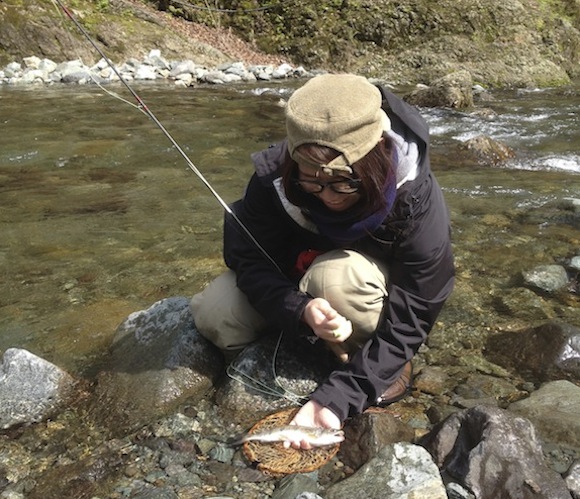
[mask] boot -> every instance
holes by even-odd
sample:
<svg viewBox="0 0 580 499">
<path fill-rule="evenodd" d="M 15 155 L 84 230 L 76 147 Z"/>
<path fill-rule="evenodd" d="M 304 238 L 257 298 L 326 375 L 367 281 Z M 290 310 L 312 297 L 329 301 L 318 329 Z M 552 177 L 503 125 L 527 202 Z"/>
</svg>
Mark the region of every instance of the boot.
<svg viewBox="0 0 580 499">
<path fill-rule="evenodd" d="M 384 391 L 382 395 L 377 400 L 375 405 L 379 407 L 384 407 L 392 403 L 399 401 L 411 391 L 413 378 L 413 371 L 412 362 L 408 361 L 404 366 L 402 371 L 398 379 Z"/>
</svg>

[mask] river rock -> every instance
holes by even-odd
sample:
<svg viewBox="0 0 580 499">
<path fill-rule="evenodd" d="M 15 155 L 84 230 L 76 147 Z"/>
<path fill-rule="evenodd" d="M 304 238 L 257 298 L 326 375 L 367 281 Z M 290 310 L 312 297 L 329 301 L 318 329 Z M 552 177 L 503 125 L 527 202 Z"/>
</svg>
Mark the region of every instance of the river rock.
<svg viewBox="0 0 580 499">
<path fill-rule="evenodd" d="M 489 357 L 496 362 L 525 377 L 531 377 L 540 382 L 555 380 L 564 378 L 575 379 L 580 378 L 580 329 L 568 324 L 554 321 L 532 328 L 528 328 L 518 331 L 507 331 L 491 336 L 486 347 Z"/>
<path fill-rule="evenodd" d="M 328 488 L 324 494 L 324 499 L 351 499 L 355 497 L 364 497 L 368 499 L 410 499 L 414 498 L 429 499 L 447 499 L 445 487 L 436 465 L 426 450 L 419 446 L 408 443 L 396 443 L 382 448 L 377 455 L 364 465 L 352 476 Z"/>
<path fill-rule="evenodd" d="M 274 492 L 272 495 L 271 499 L 323 499 L 317 494 L 320 490 L 320 486 L 317 484 L 315 473 L 306 474 L 302 473 L 300 474 L 288 475 L 281 479 Z"/>
<path fill-rule="evenodd" d="M 337 361 L 332 354 L 317 345 L 311 345 L 307 340 L 297 340 L 275 333 L 266 336 L 245 348 L 231 363 L 226 370 L 228 378 L 216 392 L 216 401 L 221 411 L 227 413 L 229 419 L 243 425 L 253 424 L 267 414 L 298 405 L 304 402 L 307 396 L 329 375 Z"/>
<path fill-rule="evenodd" d="M 144 64 L 138 67 L 133 77 L 137 80 L 154 80 L 158 77 L 157 73 L 157 69 L 153 66 L 148 65 Z"/>
<path fill-rule="evenodd" d="M 562 201 L 564 207 L 577 214 L 580 214 L 580 198 L 565 197 Z"/>
<path fill-rule="evenodd" d="M 553 225 L 566 225 L 580 229 L 580 198 L 562 197 L 536 207 L 531 207 L 521 214 L 520 219 L 521 223 L 540 226 Z"/>
<path fill-rule="evenodd" d="M 576 461 L 569 468 L 564 475 L 564 478 L 569 489 L 572 495 L 573 499 L 580 499 L 580 461 Z"/>
<path fill-rule="evenodd" d="M 449 391 L 452 386 L 452 381 L 447 374 L 442 368 L 435 366 L 426 366 L 421 369 L 419 374 L 415 376 L 414 383 L 415 389 L 431 395 L 442 395 Z"/>
<path fill-rule="evenodd" d="M 571 497 L 563 478 L 545 465 L 541 447 L 533 425 L 529 420 L 511 414 L 507 411 L 493 407 L 479 406 L 452 415 L 419 442 L 426 447 L 434 458 L 436 463 L 443 472 L 460 481 L 480 499 L 495 499 L 499 497 L 540 498 L 547 499 Z"/>
<path fill-rule="evenodd" d="M 42 421 L 63 407 L 70 398 L 73 392 L 74 380 L 68 373 L 49 362 L 23 349 L 9 348 L 4 353 L 0 367 L 0 428 L 5 429 L 18 425 Z"/>
<path fill-rule="evenodd" d="M 148 309 L 133 313 L 119 326 L 114 339 L 107 369 L 100 372 L 96 389 L 94 410 L 96 417 L 116 432 L 132 429 L 152 421 L 169 413 L 187 399 L 193 403 L 206 395 L 223 371 L 223 359 L 218 349 L 198 333 L 189 309 L 189 299 L 184 297 L 174 297 L 157 302 Z"/>
<path fill-rule="evenodd" d="M 538 432 L 545 440 L 573 447 L 580 448 L 580 388 L 573 383 L 565 380 L 560 380 L 544 384 L 540 389 L 534 392 L 527 398 L 514 403 L 509 406 L 509 411 L 516 413 L 531 420 Z"/>
<path fill-rule="evenodd" d="M 457 109 L 466 109 L 474 106 L 472 88 L 473 84 L 471 74 L 465 70 L 452 73 L 441 78 L 435 80 L 428 86 L 423 85 L 419 86 L 410 93 L 404 97 L 404 100 L 414 105 L 422 107 L 445 107 Z"/>
<path fill-rule="evenodd" d="M 16 61 L 9 64 L 0 71 L 0 83 L 15 85 L 20 84 L 43 83 L 49 84 L 58 83 L 70 83 L 81 84 L 94 83 L 105 84 L 119 81 L 119 73 L 126 81 L 139 80 L 156 80 L 160 79 L 173 80 L 176 85 L 192 85 L 198 82 L 216 84 L 232 83 L 241 81 L 250 82 L 258 80 L 284 79 L 292 77 L 305 77 L 312 75 L 302 67 L 294 68 L 286 63 L 276 66 L 247 66 L 242 62 L 228 62 L 220 65 L 216 68 L 207 68 L 190 60 L 169 61 L 162 56 L 160 50 L 154 48 L 141 60 L 131 58 L 112 69 L 104 58 L 91 67 L 87 66 L 80 60 L 66 61 L 58 64 L 48 59 L 41 59 L 35 56 L 24 58 L 24 68 Z"/>
<path fill-rule="evenodd" d="M 500 313 L 507 314 L 512 317 L 520 318 L 527 322 L 548 320 L 556 315 L 550 302 L 530 289 L 521 287 L 517 287 L 509 289 L 502 288 L 490 292 L 494 308 Z"/>
<path fill-rule="evenodd" d="M 568 277 L 564 266 L 552 264 L 553 265 L 540 265 L 531 270 L 523 272 L 524 284 L 532 288 L 538 289 L 549 293 L 557 291 L 565 287 L 568 283 Z"/>
<path fill-rule="evenodd" d="M 192 75 L 196 70 L 196 66 L 194 62 L 190 60 L 186 60 L 182 61 L 177 61 L 174 65 L 169 74 L 169 76 L 173 78 L 177 78 L 181 75 L 186 74 Z"/>
<path fill-rule="evenodd" d="M 459 146 L 461 149 L 473 155 L 478 162 L 484 164 L 494 166 L 504 163 L 516 156 L 513 150 L 500 142 L 484 135 L 480 135 L 466 141 Z"/>
<path fill-rule="evenodd" d="M 475 496 L 470 492 L 459 484 L 455 483 L 456 482 L 452 482 L 447 484 L 446 488 L 448 499 L 475 499 Z"/>
<path fill-rule="evenodd" d="M 412 442 L 415 434 L 412 428 L 394 417 L 391 413 L 379 408 L 369 408 L 365 413 L 355 416 L 345 427 L 345 443 L 340 447 L 339 456 L 344 464 L 355 470 L 359 468 L 372 458 L 379 454 L 380 450 L 387 445 L 403 441 Z"/>
<path fill-rule="evenodd" d="M 511 381 L 493 376 L 476 373 L 471 373 L 456 386 L 450 401 L 453 405 L 464 408 L 474 407 L 480 405 L 502 406 L 508 400 L 514 400 L 522 397 L 522 393 Z"/>
</svg>

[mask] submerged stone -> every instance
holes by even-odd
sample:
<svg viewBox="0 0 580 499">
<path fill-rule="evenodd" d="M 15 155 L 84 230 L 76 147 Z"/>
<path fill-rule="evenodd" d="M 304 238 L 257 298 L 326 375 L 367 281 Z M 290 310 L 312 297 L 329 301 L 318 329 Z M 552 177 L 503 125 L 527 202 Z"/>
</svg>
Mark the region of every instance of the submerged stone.
<svg viewBox="0 0 580 499">
<path fill-rule="evenodd" d="M 490 337 L 486 346 L 487 356 L 494 361 L 523 376 L 532 376 L 538 381 L 542 382 L 564 378 L 575 379 L 580 378 L 580 329 L 565 323 L 551 321 L 537 327 L 516 331 L 505 331 Z"/>
<path fill-rule="evenodd" d="M 542 265 L 523 273 L 524 282 L 527 286 L 547 292 L 555 292 L 565 287 L 568 282 L 568 277 L 565 268 L 559 265 Z"/>
</svg>

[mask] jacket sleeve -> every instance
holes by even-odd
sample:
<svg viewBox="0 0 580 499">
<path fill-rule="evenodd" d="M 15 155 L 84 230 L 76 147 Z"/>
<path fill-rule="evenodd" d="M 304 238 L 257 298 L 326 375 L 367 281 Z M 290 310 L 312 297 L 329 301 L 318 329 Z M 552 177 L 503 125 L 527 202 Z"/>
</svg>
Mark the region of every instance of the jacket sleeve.
<svg viewBox="0 0 580 499">
<path fill-rule="evenodd" d="M 329 408 L 343 421 L 348 417 L 362 412 L 379 398 L 386 388 L 396 380 L 406 362 L 410 360 L 427 337 L 444 303 L 452 291 L 454 278 L 454 267 L 450 239 L 448 213 L 439 187 L 433 177 L 429 174 L 431 185 L 425 211 L 413 218 L 412 229 L 395 251 L 395 257 L 390 266 L 388 296 L 377 330 L 373 336 L 344 368 L 334 371 L 327 380 L 318 387 L 310 398 Z"/>
<path fill-rule="evenodd" d="M 244 292 L 253 306 L 269 323 L 289 331 L 296 331 L 304 308 L 310 299 L 307 295 L 299 291 L 296 284 L 287 276 L 295 263 L 295 255 L 288 245 L 292 238 L 289 223 L 278 206 L 273 187 L 266 187 L 254 173 L 250 180 L 244 198 L 233 205 L 232 210 L 256 240 L 252 241 L 232 216 L 226 214 L 224 230 L 224 257 L 227 266 L 236 272 L 238 289 Z M 256 241 L 276 264 L 269 260 L 257 246 Z"/>
</svg>

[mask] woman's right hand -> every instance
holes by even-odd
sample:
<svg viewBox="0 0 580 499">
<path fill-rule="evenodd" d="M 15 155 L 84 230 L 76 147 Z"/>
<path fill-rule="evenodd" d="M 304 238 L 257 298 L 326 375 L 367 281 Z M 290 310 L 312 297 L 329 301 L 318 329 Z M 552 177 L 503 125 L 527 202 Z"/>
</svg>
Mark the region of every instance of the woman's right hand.
<svg viewBox="0 0 580 499">
<path fill-rule="evenodd" d="M 341 422 L 334 412 L 312 400 L 310 400 L 299 410 L 289 425 L 294 425 L 335 429 L 337 430 L 341 428 Z M 312 447 L 308 441 L 289 441 L 283 443 L 286 448 L 291 446 L 294 448 L 311 449 Z"/>
<path fill-rule="evenodd" d="M 331 343 L 343 343 L 352 333 L 352 326 L 348 320 L 334 309 L 326 299 L 322 298 L 314 298 L 305 307 L 302 318 L 305 323 L 308 324 L 315 334 L 320 338 Z"/>
</svg>

